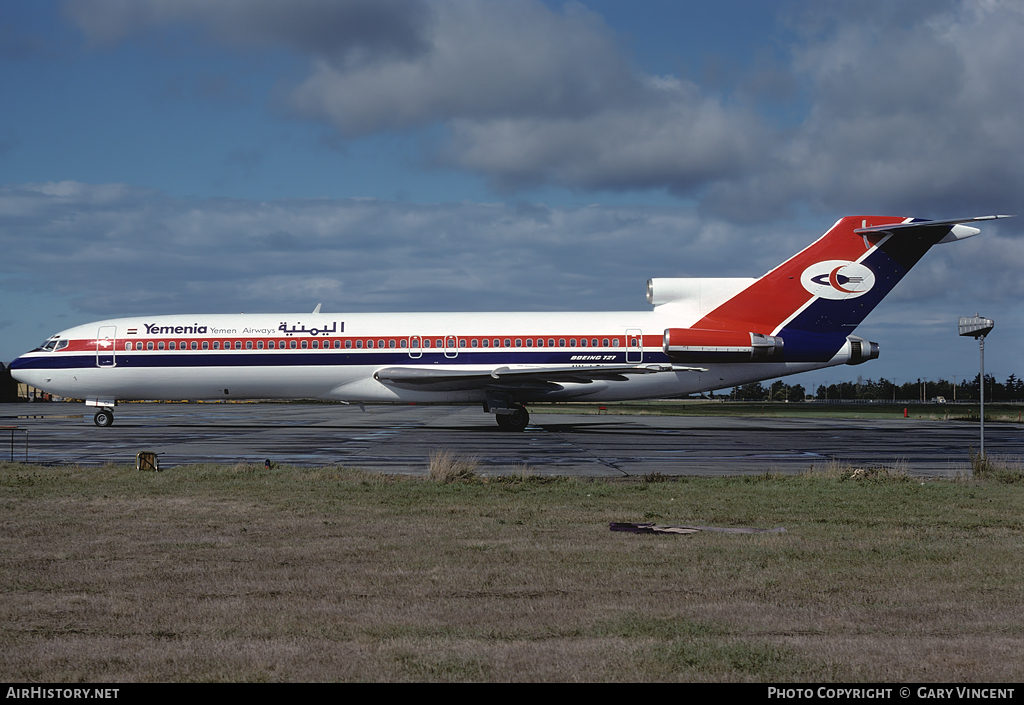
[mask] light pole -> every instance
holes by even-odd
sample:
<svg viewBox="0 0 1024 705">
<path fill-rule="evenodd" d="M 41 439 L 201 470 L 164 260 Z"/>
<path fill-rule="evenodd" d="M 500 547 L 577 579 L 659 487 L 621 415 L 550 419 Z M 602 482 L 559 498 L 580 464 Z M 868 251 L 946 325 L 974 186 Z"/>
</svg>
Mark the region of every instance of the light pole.
<svg viewBox="0 0 1024 705">
<path fill-rule="evenodd" d="M 959 317 L 959 335 L 975 337 L 979 341 L 980 355 L 980 382 L 979 386 L 980 396 L 980 455 L 983 462 L 985 460 L 984 437 L 984 342 L 987 335 L 994 328 L 994 323 L 991 319 L 983 318 L 978 313 L 973 317 Z"/>
</svg>

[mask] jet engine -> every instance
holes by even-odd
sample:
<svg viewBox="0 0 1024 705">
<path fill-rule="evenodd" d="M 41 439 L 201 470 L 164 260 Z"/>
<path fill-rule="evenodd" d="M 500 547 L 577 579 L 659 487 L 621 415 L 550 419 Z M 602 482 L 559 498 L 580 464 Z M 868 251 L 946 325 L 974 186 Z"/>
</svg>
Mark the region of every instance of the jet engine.
<svg viewBox="0 0 1024 705">
<path fill-rule="evenodd" d="M 861 364 L 879 357 L 879 347 L 877 343 L 868 341 L 858 336 L 848 336 L 847 339 L 849 343 L 850 347 L 849 359 L 846 364 L 853 365 Z"/>
<path fill-rule="evenodd" d="M 781 360 L 784 344 L 781 337 L 749 332 L 679 328 L 665 329 L 664 338 L 664 351 L 672 362 L 725 362 L 776 361 Z"/>
</svg>

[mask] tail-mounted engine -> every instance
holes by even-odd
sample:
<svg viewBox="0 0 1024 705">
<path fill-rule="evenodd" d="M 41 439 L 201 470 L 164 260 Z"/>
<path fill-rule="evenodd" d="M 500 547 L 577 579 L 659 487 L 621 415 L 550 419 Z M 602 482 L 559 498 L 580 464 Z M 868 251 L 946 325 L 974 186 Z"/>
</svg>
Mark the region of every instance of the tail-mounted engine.
<svg viewBox="0 0 1024 705">
<path fill-rule="evenodd" d="M 848 362 L 845 364 L 855 365 L 879 358 L 879 347 L 877 343 L 871 342 L 857 336 L 848 336 L 848 340 L 850 349 Z"/>
<path fill-rule="evenodd" d="M 786 343 L 781 336 L 773 336 L 750 332 L 702 329 L 670 328 L 664 332 L 664 352 L 673 363 L 696 363 L 719 362 L 739 363 L 762 362 L 825 362 L 833 364 L 860 364 L 879 357 L 879 345 L 856 336 L 825 335 L 796 330 L 785 331 Z"/>
<path fill-rule="evenodd" d="M 781 337 L 748 332 L 678 328 L 680 329 L 666 329 L 664 335 L 664 351 L 672 362 L 728 362 L 781 361 L 784 342 Z"/>
</svg>

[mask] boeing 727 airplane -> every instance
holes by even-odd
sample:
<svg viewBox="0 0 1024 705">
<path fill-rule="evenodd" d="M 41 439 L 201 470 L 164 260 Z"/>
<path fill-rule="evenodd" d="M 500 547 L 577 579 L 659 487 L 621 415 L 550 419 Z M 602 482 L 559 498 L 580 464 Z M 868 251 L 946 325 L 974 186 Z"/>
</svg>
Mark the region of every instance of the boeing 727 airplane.
<svg viewBox="0 0 1024 705">
<path fill-rule="evenodd" d="M 980 231 L 965 224 L 1010 216 L 993 216 L 935 221 L 890 217 L 844 217 L 813 244 L 758 279 L 660 278 L 648 280 L 647 301 L 654 309 L 640 312 L 327 314 L 317 309 L 309 314 L 170 315 L 106 320 L 65 329 L 9 366 L 15 379 L 54 394 L 81 399 L 94 408 L 97 427 L 113 424 L 113 407 L 122 400 L 243 399 L 316 399 L 352 402 L 480 403 L 503 429 L 522 431 L 530 419 L 525 405 L 539 401 L 588 400 L 598 402 L 670 397 L 729 387 L 841 364 L 859 364 L 878 357 L 878 345 L 851 333 L 932 246 L 971 237 Z"/>
</svg>

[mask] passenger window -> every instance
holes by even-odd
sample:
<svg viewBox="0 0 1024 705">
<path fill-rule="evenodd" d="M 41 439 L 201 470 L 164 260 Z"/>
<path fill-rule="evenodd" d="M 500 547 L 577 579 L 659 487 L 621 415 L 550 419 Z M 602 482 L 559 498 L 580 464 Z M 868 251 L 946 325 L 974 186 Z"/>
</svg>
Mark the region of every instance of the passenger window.
<svg viewBox="0 0 1024 705">
<path fill-rule="evenodd" d="M 250 341 L 246 341 L 245 346 L 247 350 L 252 350 L 253 348 L 253 341 L 249 340 Z"/>
<path fill-rule="evenodd" d="M 555 343 L 554 344 L 554 339 L 548 339 L 547 343 L 548 347 L 554 347 Z"/>
<path fill-rule="evenodd" d="M 509 339 L 504 339 L 504 347 L 511 347 L 511 340 Z"/>
<path fill-rule="evenodd" d="M 391 338 L 388 342 L 388 347 L 392 349 L 396 347 L 395 340 Z"/>
<path fill-rule="evenodd" d="M 176 348 L 175 342 L 174 341 L 170 341 L 168 345 L 168 349 L 171 350 L 175 350 Z"/>
<path fill-rule="evenodd" d="M 260 340 L 261 341 L 257 341 L 257 349 L 261 349 L 260 350 L 264 349 L 264 341 Z"/>
<path fill-rule="evenodd" d="M 132 343 L 130 342 L 126 342 L 125 345 L 125 350 L 127 351 L 131 351 L 132 349 Z"/>
<path fill-rule="evenodd" d="M 297 348 L 297 344 L 295 340 L 291 340 L 290 342 L 289 340 L 289 348 L 291 349 L 295 349 Z"/>
<path fill-rule="evenodd" d="M 235 341 L 234 346 L 235 350 L 241 350 L 242 346 L 241 341 Z"/>
<path fill-rule="evenodd" d="M 148 350 L 152 350 L 154 349 L 154 345 L 153 342 L 149 341 L 151 342 L 147 342 L 147 346 L 146 349 Z"/>
<path fill-rule="evenodd" d="M 165 345 L 164 341 L 160 341 L 159 343 L 158 341 L 158 348 L 159 350 L 163 350 L 165 349 Z"/>
<path fill-rule="evenodd" d="M 303 349 L 307 349 L 308 347 L 308 341 L 304 340 L 302 340 L 301 343 L 301 348 Z"/>
</svg>

